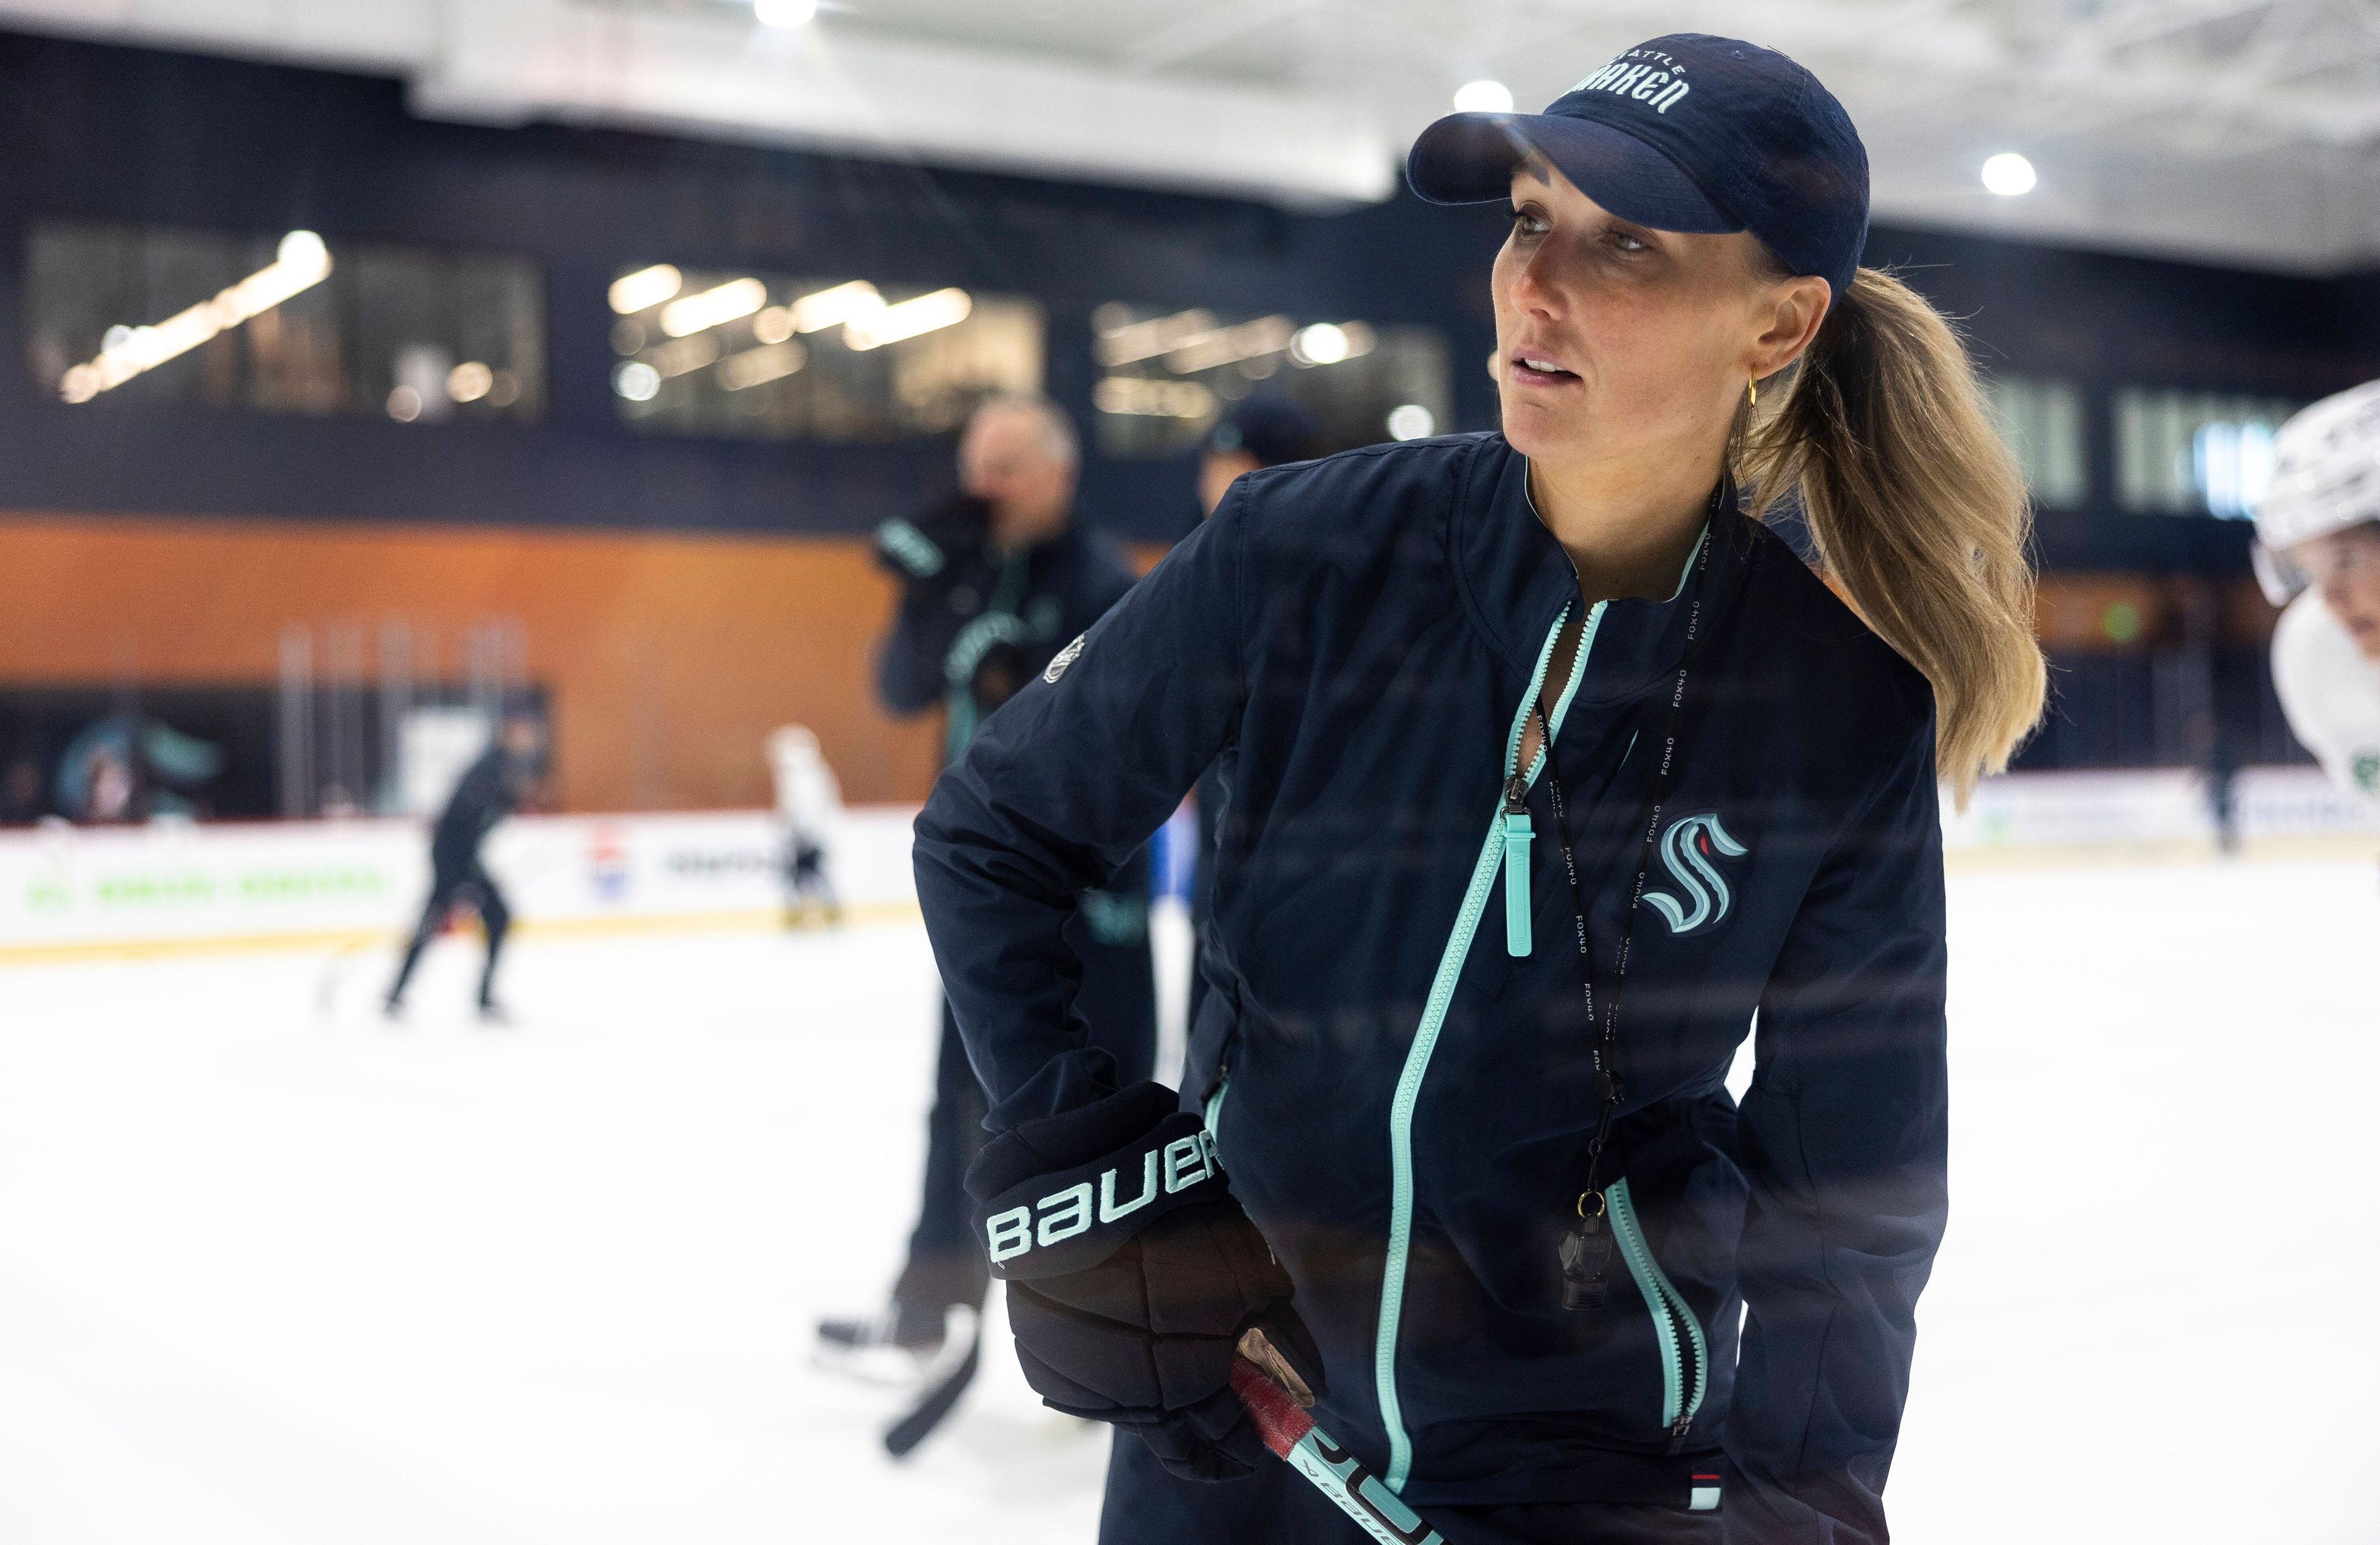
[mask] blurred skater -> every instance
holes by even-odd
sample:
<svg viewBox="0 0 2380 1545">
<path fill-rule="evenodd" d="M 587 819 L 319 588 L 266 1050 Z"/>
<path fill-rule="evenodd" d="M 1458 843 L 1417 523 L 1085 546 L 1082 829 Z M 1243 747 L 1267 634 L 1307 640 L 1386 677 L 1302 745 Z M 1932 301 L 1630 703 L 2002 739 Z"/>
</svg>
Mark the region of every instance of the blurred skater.
<svg viewBox="0 0 2380 1545">
<path fill-rule="evenodd" d="M 2271 490 L 2256 510 L 2258 575 L 2274 604 L 2285 606 L 2272 641 L 2275 684 L 2291 729 L 2337 783 L 2380 805 L 2380 382 L 2373 382 L 2318 402 L 2297 414 L 2279 431 Z"/>
<path fill-rule="evenodd" d="M 771 733 L 767 743 L 783 843 L 783 922 L 789 929 L 806 924 L 813 903 L 824 922 L 838 923 L 843 913 L 828 871 L 833 830 L 843 809 L 838 780 L 822 757 L 815 734 L 802 725 L 785 725 Z"/>
<path fill-rule="evenodd" d="M 945 762 L 964 753 L 983 721 L 1035 675 L 1056 680 L 1076 656 L 1083 633 L 1133 586 L 1134 577 L 1111 544 L 1073 524 L 1078 452 L 1074 429 L 1058 408 L 1042 399 L 1006 397 L 988 401 L 968 421 L 959 450 L 960 494 L 914 520 L 890 520 L 878 531 L 879 560 L 902 584 L 902 596 L 880 655 L 879 691 L 888 709 L 905 714 L 945 708 Z M 962 1175 L 983 1144 L 987 1102 L 945 1003 L 920 1213 L 887 1309 L 874 1319 L 822 1321 L 818 1330 L 820 1361 L 864 1376 L 931 1381 L 973 1348 L 975 1317 L 988 1289 L 989 1267 L 972 1235 Z M 1105 882 L 1083 894 L 1062 934 L 1083 973 L 1075 1008 L 1094 1040 L 1136 1077 L 1147 1077 L 1155 1058 L 1155 988 L 1148 938 L 1148 858 L 1138 847 Z"/>
<path fill-rule="evenodd" d="M 522 716 L 505 720 L 493 745 L 465 772 L 434 827 L 431 845 L 432 874 L 431 892 L 385 1002 L 385 1012 L 393 1017 L 401 1011 L 404 992 L 422 954 L 457 904 L 468 904 L 479 913 L 486 934 L 487 955 L 479 990 L 479 1013 L 483 1020 L 503 1024 L 507 1016 L 492 996 L 492 985 L 511 912 L 481 859 L 481 849 L 490 831 L 516 809 L 535 773 L 542 739 L 538 724 Z"/>
</svg>

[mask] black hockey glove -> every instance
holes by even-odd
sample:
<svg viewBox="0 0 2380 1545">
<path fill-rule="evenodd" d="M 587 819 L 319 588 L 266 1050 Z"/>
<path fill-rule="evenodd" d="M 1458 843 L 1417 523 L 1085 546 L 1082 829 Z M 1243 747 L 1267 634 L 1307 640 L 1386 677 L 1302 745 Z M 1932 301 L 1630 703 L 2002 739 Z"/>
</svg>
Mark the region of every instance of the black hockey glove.
<svg viewBox="0 0 2380 1545">
<path fill-rule="evenodd" d="M 1245 1331 L 1257 1328 L 1314 1393 L 1323 1392 L 1320 1356 L 1292 1304 L 1293 1285 L 1229 1189 L 1198 1117 L 1179 1110 L 1172 1090 L 1144 1082 L 1078 1110 L 1023 1124 L 991 1140 L 966 1176 L 994 1274 L 1008 1281 L 1008 1316 L 1027 1381 L 1052 1408 L 1135 1429 L 1170 1471 L 1193 1478 L 1223 1479 L 1253 1471 L 1267 1451 L 1229 1385 L 1235 1348 Z"/>
</svg>

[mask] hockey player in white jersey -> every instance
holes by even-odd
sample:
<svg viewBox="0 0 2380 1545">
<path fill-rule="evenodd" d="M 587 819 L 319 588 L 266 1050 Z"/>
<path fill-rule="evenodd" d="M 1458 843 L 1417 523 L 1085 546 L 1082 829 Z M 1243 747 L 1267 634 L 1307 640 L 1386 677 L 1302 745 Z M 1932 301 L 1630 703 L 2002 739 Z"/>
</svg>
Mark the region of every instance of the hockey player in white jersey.
<svg viewBox="0 0 2380 1545">
<path fill-rule="evenodd" d="M 2335 780 L 2380 806 L 2380 380 L 2319 401 L 2293 417 L 2277 434 L 2276 474 L 2256 512 L 2255 567 L 2270 599 L 2285 607 L 2273 641 L 2273 668 L 2278 695 L 2291 728 Z"/>
<path fill-rule="evenodd" d="M 813 731 L 799 725 L 784 725 L 771 733 L 766 744 L 774 784 L 776 809 L 783 845 L 784 922 L 789 929 L 808 922 L 813 906 L 825 922 L 839 922 L 842 910 L 828 871 L 834 830 L 844 810 L 837 779 L 824 760 Z"/>
</svg>

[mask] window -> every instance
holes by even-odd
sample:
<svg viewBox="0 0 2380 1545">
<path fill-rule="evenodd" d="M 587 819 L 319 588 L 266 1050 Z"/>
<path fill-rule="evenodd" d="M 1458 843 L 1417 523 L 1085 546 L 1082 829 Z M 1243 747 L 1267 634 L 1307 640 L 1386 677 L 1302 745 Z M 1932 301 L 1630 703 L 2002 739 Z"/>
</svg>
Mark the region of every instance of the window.
<svg viewBox="0 0 2380 1545">
<path fill-rule="evenodd" d="M 314 415 L 382 414 L 405 421 L 540 416 L 544 400 L 542 296 L 536 268 L 523 261 L 325 240 L 310 231 L 245 237 L 145 227 L 38 223 L 29 237 L 28 362 L 39 388 L 71 404 L 125 401 Z"/>
<path fill-rule="evenodd" d="M 863 279 L 768 277 L 746 274 L 688 271 L 661 263 L 625 273 L 612 286 L 614 394 L 622 419 L 643 431 L 751 438 L 880 443 L 954 430 L 986 395 L 1040 391 L 1045 350 L 1043 314 L 1031 299 L 971 294 L 962 288 L 883 286 Z"/>
<path fill-rule="evenodd" d="M 1164 457 L 1200 444 L 1227 406 L 1258 389 L 1276 390 L 1310 408 L 1322 425 L 1323 449 L 1332 450 L 1392 439 L 1420 438 L 1451 428 L 1449 375 L 1445 345 L 1435 332 L 1421 327 L 1375 326 L 1354 321 L 1299 322 L 1286 314 L 1231 317 L 1201 309 L 1172 310 L 1110 303 L 1095 310 L 1093 349 L 1100 373 L 1094 389 L 1099 446 L 1110 456 Z"/>
<path fill-rule="evenodd" d="M 2052 509 L 2077 509 L 2088 503 L 2089 481 L 2082 394 L 2069 382 L 2014 377 L 1994 377 L 1985 380 L 1988 406 L 2000 436 L 2019 464 L 2030 493 L 2037 503 Z"/>
<path fill-rule="evenodd" d="M 2210 514 L 2225 518 L 2248 518 L 2273 475 L 2275 432 L 2301 404 L 2278 398 L 2127 389 L 2116 396 L 2117 458 L 2120 502 L 2127 510 L 2154 513 Z"/>
</svg>

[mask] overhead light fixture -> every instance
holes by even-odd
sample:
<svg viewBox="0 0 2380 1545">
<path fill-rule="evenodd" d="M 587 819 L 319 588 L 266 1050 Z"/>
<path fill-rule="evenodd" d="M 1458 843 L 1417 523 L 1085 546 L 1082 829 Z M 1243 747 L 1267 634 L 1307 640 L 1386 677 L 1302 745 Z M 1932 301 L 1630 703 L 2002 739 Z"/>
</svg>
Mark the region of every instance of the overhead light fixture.
<svg viewBox="0 0 2380 1545">
<path fill-rule="evenodd" d="M 1987 191 L 2002 197 L 2017 197 L 2033 190 L 2037 183 L 2037 173 L 2032 163 L 2022 153 L 2004 152 L 1989 156 L 1981 167 L 1981 179 Z"/>
<path fill-rule="evenodd" d="M 683 338 L 655 348 L 645 359 L 662 380 L 668 380 L 698 371 L 717 361 L 724 351 L 717 335 L 706 333 Z"/>
<path fill-rule="evenodd" d="M 873 285 L 864 280 L 854 280 L 797 298 L 790 308 L 793 329 L 799 333 L 812 333 L 881 313 L 888 305 Z"/>
<path fill-rule="evenodd" d="M 480 361 L 467 361 L 454 367 L 447 376 L 446 392 L 451 400 L 458 404 L 477 401 L 489 395 L 494 384 L 494 373 L 491 367 Z"/>
<path fill-rule="evenodd" d="M 1094 384 L 1093 404 L 1100 413 L 1192 420 L 1209 418 L 1217 409 L 1214 393 L 1202 383 L 1126 376 L 1108 376 Z"/>
<path fill-rule="evenodd" d="M 1278 353 L 1289 347 L 1295 325 L 1288 316 L 1273 315 L 1216 330 L 1184 341 L 1164 357 L 1165 368 L 1178 375 L 1188 375 Z"/>
<path fill-rule="evenodd" d="M 844 336 L 846 346 L 855 350 L 868 350 L 955 324 L 972 313 L 972 298 L 964 289 L 949 287 L 886 307 L 872 316 L 857 317 L 845 324 Z"/>
<path fill-rule="evenodd" d="M 782 343 L 791 338 L 796 330 L 792 308 L 783 306 L 775 306 L 763 309 L 754 316 L 752 325 L 755 337 L 760 344 L 771 345 Z"/>
<path fill-rule="evenodd" d="M 650 266 L 623 276 L 613 283 L 608 293 L 610 305 L 616 313 L 625 316 L 643 310 L 670 299 L 678 294 L 683 285 L 683 275 L 675 266 L 664 263 Z"/>
<path fill-rule="evenodd" d="M 807 350 L 797 342 L 779 342 L 747 350 L 721 359 L 715 373 L 721 387 L 734 393 L 788 376 L 799 371 L 807 361 Z"/>
<path fill-rule="evenodd" d="M 1494 79 L 1478 79 L 1464 84 L 1456 91 L 1453 97 L 1453 105 L 1457 112 L 1508 113 L 1513 109 L 1514 98 L 1510 89 L 1501 82 Z"/>
<path fill-rule="evenodd" d="M 1369 354 L 1378 342 L 1373 329 L 1365 323 L 1352 322 L 1344 323 L 1318 322 L 1300 329 L 1290 341 L 1289 351 L 1292 363 L 1301 367 L 1328 366 Z"/>
<path fill-rule="evenodd" d="M 674 299 L 662 309 L 660 317 L 661 330 L 671 338 L 682 338 L 755 313 L 767 303 L 767 286 L 758 278 L 747 277 L 734 280 L 698 293 Z"/>
<path fill-rule="evenodd" d="M 153 325 L 108 328 L 100 354 L 91 361 L 70 367 L 61 378 L 60 395 L 67 403 L 83 403 L 203 344 L 318 284 L 332 272 L 332 261 L 322 237 L 310 230 L 288 232 L 278 244 L 275 262 L 214 296 Z"/>
<path fill-rule="evenodd" d="M 805 26 L 815 18 L 819 7 L 816 0 L 752 0 L 755 19 L 764 26 L 778 29 L 795 29 Z"/>
<path fill-rule="evenodd" d="M 613 379 L 614 392 L 624 399 L 633 402 L 650 401 L 658 394 L 662 377 L 651 365 L 631 359 L 615 368 Z"/>
<path fill-rule="evenodd" d="M 1101 331 L 1094 349 L 1100 362 L 1111 368 L 1166 354 L 1215 333 L 1217 320 L 1204 309 L 1193 309 L 1144 321 L 1131 321 L 1128 309 L 1117 307 Z"/>
</svg>

